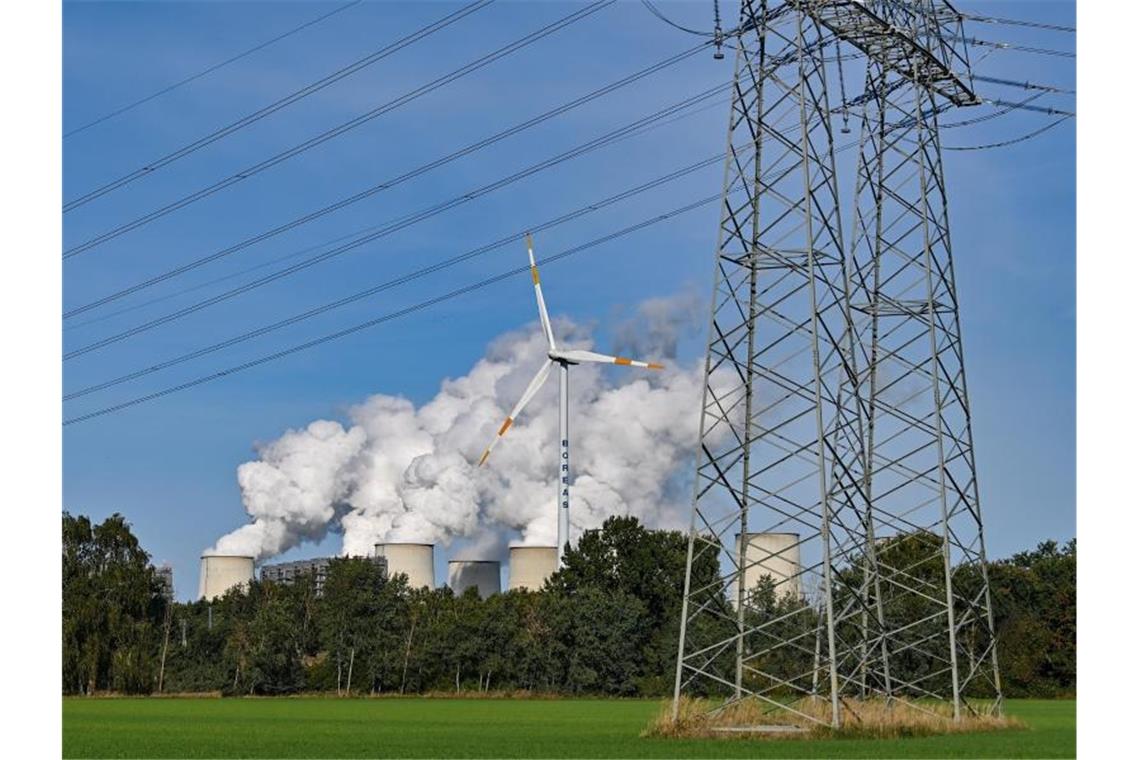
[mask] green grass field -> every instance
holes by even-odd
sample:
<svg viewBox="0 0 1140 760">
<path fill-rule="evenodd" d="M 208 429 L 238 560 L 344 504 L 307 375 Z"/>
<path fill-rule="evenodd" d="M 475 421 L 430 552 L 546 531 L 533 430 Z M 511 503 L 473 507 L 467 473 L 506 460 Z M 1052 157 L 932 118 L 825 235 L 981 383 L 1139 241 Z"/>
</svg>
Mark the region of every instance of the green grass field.
<svg viewBox="0 0 1140 760">
<path fill-rule="evenodd" d="M 1076 709 L 1074 701 L 1010 700 L 1008 711 L 1028 723 L 1028 730 L 882 741 L 860 740 L 675 740 L 639 738 L 639 733 L 658 709 L 659 702 L 639 700 L 371 699 L 295 698 L 259 699 L 75 699 L 63 700 L 63 757 L 324 758 L 400 757 L 488 758 L 745 757 L 817 758 L 1067 758 L 1076 754 Z"/>
</svg>

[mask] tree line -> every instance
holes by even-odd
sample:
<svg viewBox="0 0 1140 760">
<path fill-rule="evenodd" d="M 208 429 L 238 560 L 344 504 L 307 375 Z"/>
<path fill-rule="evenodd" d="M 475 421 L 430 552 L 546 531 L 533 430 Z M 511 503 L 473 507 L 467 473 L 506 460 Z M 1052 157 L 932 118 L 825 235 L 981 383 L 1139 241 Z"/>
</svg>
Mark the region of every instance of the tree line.
<svg viewBox="0 0 1140 760">
<path fill-rule="evenodd" d="M 211 602 L 169 602 L 149 557 L 120 514 L 99 523 L 63 513 L 63 690 L 64 694 L 213 692 L 268 695 L 318 691 L 353 694 L 520 690 L 570 695 L 659 696 L 671 693 L 688 541 L 679 531 L 648 530 L 633 517 L 610 517 L 601 528 L 584 532 L 577 546 L 567 553 L 565 565 L 540 591 L 511 591 L 481 599 L 473 588 L 458 596 L 449 589 L 410 589 L 403 575 L 388 579 L 377 565 L 359 557 L 331 561 L 320 595 L 312 577 L 286 584 L 255 581 Z M 1076 540 L 1060 546 L 1053 541 L 988 565 L 1006 696 L 1059 696 L 1075 694 Z M 719 569 L 710 555 L 695 566 L 693 584 L 715 583 Z M 769 592 L 771 610 L 787 603 Z"/>
</svg>

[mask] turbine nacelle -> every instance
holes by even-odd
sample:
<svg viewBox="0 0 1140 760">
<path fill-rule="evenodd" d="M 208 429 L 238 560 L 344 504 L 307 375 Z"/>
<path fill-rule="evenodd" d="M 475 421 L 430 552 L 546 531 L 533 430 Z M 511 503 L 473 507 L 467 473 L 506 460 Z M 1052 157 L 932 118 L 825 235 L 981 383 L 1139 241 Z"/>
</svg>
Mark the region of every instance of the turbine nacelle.
<svg viewBox="0 0 1140 760">
<path fill-rule="evenodd" d="M 554 362 L 575 365 L 583 363 L 594 363 L 613 364 L 621 366 L 630 366 L 658 370 L 664 369 L 664 365 L 658 363 L 648 362 L 617 356 L 612 356 L 584 350 L 552 350 L 547 353 L 548 358 Z"/>
</svg>

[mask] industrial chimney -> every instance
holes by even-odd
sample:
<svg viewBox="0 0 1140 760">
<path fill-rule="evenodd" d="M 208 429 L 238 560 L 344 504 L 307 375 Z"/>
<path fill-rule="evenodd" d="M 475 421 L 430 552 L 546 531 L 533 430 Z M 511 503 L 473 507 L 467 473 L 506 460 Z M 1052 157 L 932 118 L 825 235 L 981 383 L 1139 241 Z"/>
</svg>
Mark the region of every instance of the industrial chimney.
<svg viewBox="0 0 1140 760">
<path fill-rule="evenodd" d="M 448 563 L 448 584 L 457 596 L 461 594 L 471 587 L 477 587 L 480 597 L 486 598 L 495 593 L 499 593 L 501 589 L 500 574 L 500 562 L 488 560 L 453 560 Z"/>
<path fill-rule="evenodd" d="M 509 590 L 540 590 L 546 581 L 557 569 L 557 546 L 512 546 L 509 550 Z"/>
<path fill-rule="evenodd" d="M 206 554 L 201 556 L 199 598 L 211 601 L 235 586 L 247 586 L 254 577 L 254 557 L 248 556 Z"/>
<path fill-rule="evenodd" d="M 797 597 L 801 595 L 801 583 L 800 536 L 796 533 L 766 533 L 748 533 L 744 555 L 745 567 L 744 578 L 746 593 L 754 590 L 764 576 L 769 576 L 775 585 L 774 591 L 777 598 L 788 596 Z M 737 547 L 739 551 L 741 536 L 736 534 Z"/>
<path fill-rule="evenodd" d="M 407 575 L 409 588 L 427 587 L 431 589 L 435 589 L 434 560 L 434 544 L 397 542 L 375 544 L 375 555 L 387 559 L 388 578 L 402 573 Z"/>
</svg>

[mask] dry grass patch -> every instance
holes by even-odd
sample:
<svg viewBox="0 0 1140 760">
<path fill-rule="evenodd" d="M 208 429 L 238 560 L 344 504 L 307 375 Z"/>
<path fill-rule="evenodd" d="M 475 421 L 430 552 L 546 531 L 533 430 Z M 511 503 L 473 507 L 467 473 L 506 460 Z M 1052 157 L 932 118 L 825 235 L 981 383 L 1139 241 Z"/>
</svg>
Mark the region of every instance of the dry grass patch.
<svg viewBox="0 0 1140 760">
<path fill-rule="evenodd" d="M 836 730 L 829 725 L 831 716 L 830 703 L 824 699 L 802 699 L 788 704 L 801 715 L 750 699 L 719 709 L 717 701 L 684 697 L 681 701 L 675 722 L 672 701 L 667 699 L 641 735 L 647 737 L 685 738 L 895 738 L 1024 729 L 1025 725 L 1015 717 L 1007 716 L 963 714 L 961 720 L 953 721 L 951 707 L 942 704 L 876 700 L 846 700 L 842 705 L 842 725 Z"/>
</svg>

